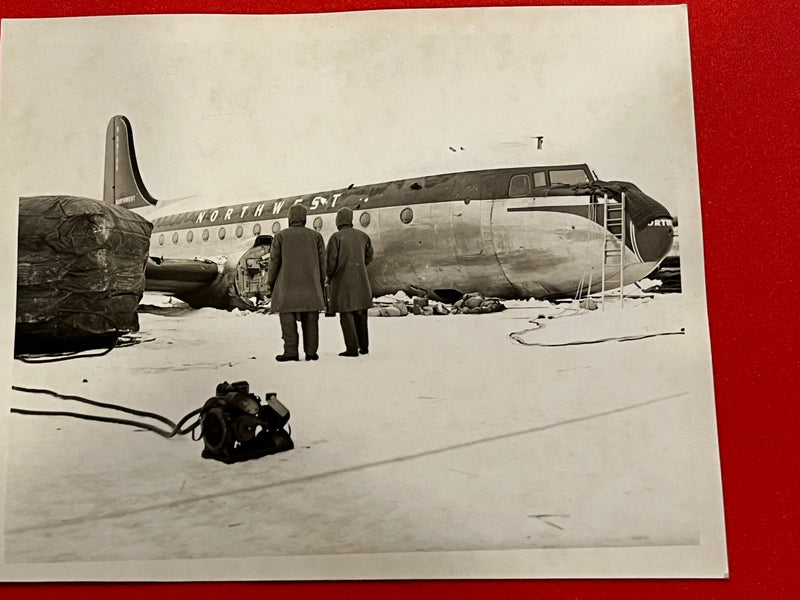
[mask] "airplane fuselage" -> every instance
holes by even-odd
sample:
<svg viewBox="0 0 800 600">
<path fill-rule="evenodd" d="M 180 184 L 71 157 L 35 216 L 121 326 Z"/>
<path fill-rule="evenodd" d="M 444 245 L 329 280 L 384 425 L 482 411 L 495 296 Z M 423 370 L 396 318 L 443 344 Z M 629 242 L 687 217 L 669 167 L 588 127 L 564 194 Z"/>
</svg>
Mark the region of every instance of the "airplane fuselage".
<svg viewBox="0 0 800 600">
<path fill-rule="evenodd" d="M 614 199 L 594 192 L 575 190 L 573 186 L 595 182 L 595 176 L 585 164 L 506 168 L 438 175 L 271 200 L 254 201 L 180 213 L 154 219 L 151 256 L 180 259 L 226 255 L 251 246 L 258 235 L 273 235 L 286 226 L 288 211 L 293 204 L 304 204 L 308 210 L 307 226 L 319 231 L 326 240 L 335 230 L 335 212 L 344 205 L 354 210 L 354 226 L 370 234 L 376 255 L 368 270 L 375 296 L 402 290 L 409 292 L 445 290 L 474 291 L 505 298 L 545 298 L 571 295 L 581 288 L 599 288 L 605 246 L 622 246 L 620 237 L 612 235 L 604 223 L 604 203 L 617 203 Z M 626 219 L 627 239 L 623 252 L 623 281 L 634 282 L 650 273 L 671 247 L 672 222 L 663 206 L 650 200 L 640 211 L 649 213 L 636 226 L 631 218 Z M 619 284 L 619 267 L 607 269 L 607 285 Z"/>
<path fill-rule="evenodd" d="M 402 290 L 412 294 L 426 293 L 451 298 L 473 291 L 504 298 L 544 298 L 582 295 L 636 281 L 654 270 L 672 246 L 672 217 L 664 207 L 630 183 L 599 181 L 585 163 L 553 166 L 524 166 L 449 173 L 274 199 L 260 199 L 154 217 L 150 260 L 146 274 L 148 290 L 177 294 L 195 306 L 254 307 L 253 299 L 263 296 L 271 236 L 287 226 L 289 207 L 302 203 L 308 210 L 307 226 L 319 231 L 326 240 L 335 230 L 335 212 L 344 205 L 354 210 L 354 225 L 371 236 L 375 257 L 368 269 L 374 296 Z M 145 189 L 136 159 L 130 122 L 120 114 L 112 118 L 107 126 L 104 201 L 136 210 L 159 204 Z M 216 257 L 219 270 L 203 262 Z"/>
</svg>

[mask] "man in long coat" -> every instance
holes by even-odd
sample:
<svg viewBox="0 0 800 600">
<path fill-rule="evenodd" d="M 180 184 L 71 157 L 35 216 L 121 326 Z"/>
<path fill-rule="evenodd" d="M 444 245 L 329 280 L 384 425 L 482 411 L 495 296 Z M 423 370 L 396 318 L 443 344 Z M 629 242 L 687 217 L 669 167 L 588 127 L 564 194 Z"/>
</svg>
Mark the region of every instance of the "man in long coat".
<svg viewBox="0 0 800 600">
<path fill-rule="evenodd" d="M 324 308 L 323 290 L 325 278 L 325 243 L 320 233 L 305 227 L 307 210 L 302 204 L 295 204 L 290 208 L 288 216 L 289 227 L 277 233 L 271 242 L 268 276 L 268 285 L 272 291 L 271 312 L 279 313 L 284 350 L 276 359 L 281 362 L 299 360 L 298 345 L 299 341 L 296 320 L 301 322 L 305 360 L 318 360 L 318 325 L 319 311 Z"/>
<path fill-rule="evenodd" d="M 329 311 L 340 313 L 340 321 L 346 348 L 339 356 L 356 357 L 360 354 L 367 354 L 369 349 L 368 328 L 368 310 L 372 305 L 372 293 L 366 267 L 373 259 L 373 249 L 369 235 L 353 228 L 353 212 L 350 208 L 344 207 L 337 212 L 336 219 L 337 231 L 330 238 L 327 245 L 327 272 L 329 283 Z"/>
</svg>

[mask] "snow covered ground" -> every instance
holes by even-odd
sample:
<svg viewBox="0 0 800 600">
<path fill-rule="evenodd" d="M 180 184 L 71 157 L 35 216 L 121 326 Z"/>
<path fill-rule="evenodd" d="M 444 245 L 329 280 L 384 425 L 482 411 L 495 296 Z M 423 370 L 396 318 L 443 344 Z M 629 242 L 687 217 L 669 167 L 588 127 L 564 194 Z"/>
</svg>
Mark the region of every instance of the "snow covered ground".
<svg viewBox="0 0 800 600">
<path fill-rule="evenodd" d="M 371 354 L 354 359 L 336 356 L 344 348 L 337 318 L 320 318 L 320 361 L 277 364 L 273 357 L 281 351 L 279 322 L 274 315 L 205 309 L 141 312 L 138 342 L 101 357 L 35 365 L 14 361 L 14 385 L 40 387 L 163 414 L 174 421 L 203 404 L 221 381 L 247 380 L 259 397 L 272 390 L 290 410 L 294 450 L 232 465 L 200 458 L 203 443 L 187 436 L 169 439 L 133 427 L 50 416 L 10 415 L 5 526 L 5 563 L 134 565 L 120 561 L 167 561 L 171 568 L 122 569 L 122 578 L 228 578 L 316 578 L 409 576 L 520 575 L 537 572 L 534 564 L 506 562 L 502 550 L 646 548 L 699 545 L 704 509 L 698 487 L 697 461 L 714 463 L 714 456 L 699 456 L 700 438 L 715 432 L 698 431 L 696 409 L 712 402 L 693 391 L 696 340 L 687 326 L 680 294 L 607 301 L 603 310 L 588 311 L 544 302 L 506 302 L 508 310 L 491 314 L 370 318 Z M 237 557 L 286 557 L 248 573 L 228 569 L 179 571 L 193 559 L 229 559 Z M 49 397 L 12 392 L 11 406 L 119 416 L 106 410 Z M 359 557 L 360 562 L 336 570 L 320 562 L 307 572 L 291 560 L 306 557 Z M 479 551 L 465 567 L 432 567 L 424 557 L 456 556 L 452 551 Z M 372 558 L 423 557 L 405 570 L 369 566 Z M 76 570 L 77 578 L 109 578 L 108 571 Z"/>
</svg>

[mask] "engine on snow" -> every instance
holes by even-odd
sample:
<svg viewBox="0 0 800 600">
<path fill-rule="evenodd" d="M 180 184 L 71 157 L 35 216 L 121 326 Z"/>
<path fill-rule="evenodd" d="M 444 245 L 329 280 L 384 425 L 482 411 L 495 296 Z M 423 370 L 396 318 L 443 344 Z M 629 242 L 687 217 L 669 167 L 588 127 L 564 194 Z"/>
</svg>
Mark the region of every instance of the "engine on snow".
<svg viewBox="0 0 800 600">
<path fill-rule="evenodd" d="M 245 380 L 233 383 L 223 382 L 217 385 L 215 396 L 207 400 L 200 412 L 201 434 L 204 444 L 201 457 L 231 463 L 251 459 L 292 449 L 294 445 L 286 428 L 290 415 L 289 411 L 278 399 L 276 393 L 266 393 L 263 403 L 259 397 L 249 392 L 249 384 Z"/>
<path fill-rule="evenodd" d="M 267 300 L 267 276 L 272 235 L 258 235 L 250 248 L 239 250 L 214 260 L 150 257 L 146 266 L 146 291 L 171 294 L 195 308 L 208 307 L 227 309 L 256 310 L 263 307 Z"/>
</svg>

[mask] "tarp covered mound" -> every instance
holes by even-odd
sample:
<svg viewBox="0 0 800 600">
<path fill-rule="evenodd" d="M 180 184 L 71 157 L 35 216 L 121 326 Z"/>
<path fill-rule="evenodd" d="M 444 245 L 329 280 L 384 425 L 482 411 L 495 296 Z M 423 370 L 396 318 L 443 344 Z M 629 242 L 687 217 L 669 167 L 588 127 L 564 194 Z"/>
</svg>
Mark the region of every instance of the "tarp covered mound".
<svg viewBox="0 0 800 600">
<path fill-rule="evenodd" d="M 16 328 L 15 353 L 44 353 L 102 347 L 113 343 L 120 334 L 138 330 L 137 307 L 145 288 L 145 270 L 152 224 L 130 210 L 87 198 L 63 196 L 20 197 L 19 216 Z"/>
</svg>

